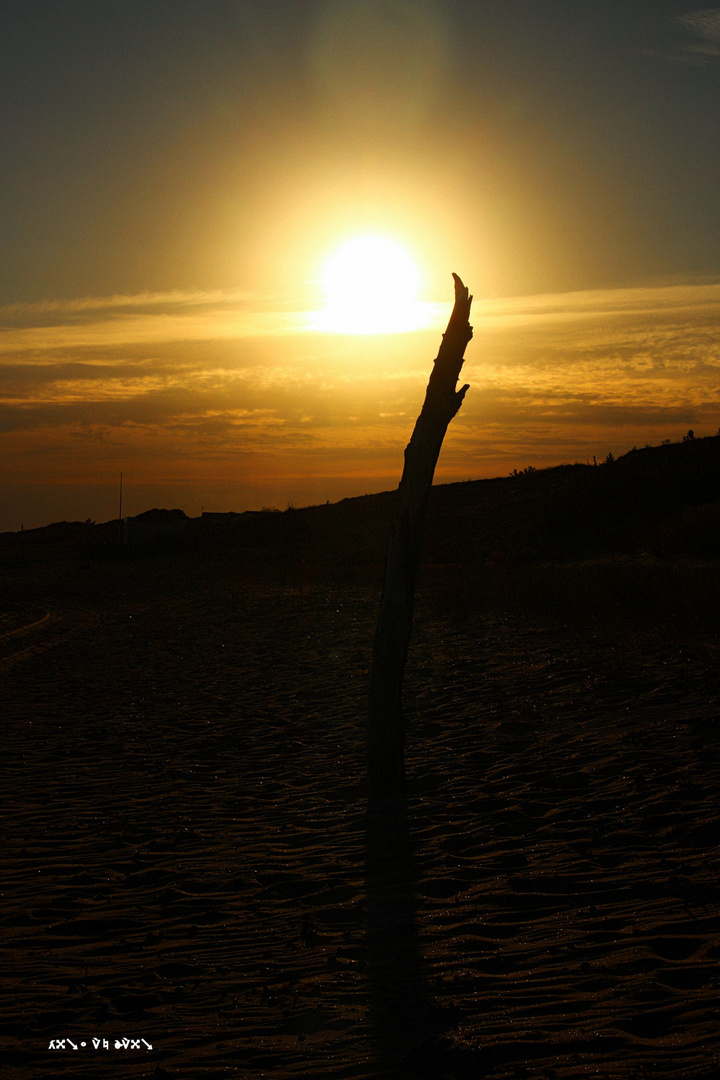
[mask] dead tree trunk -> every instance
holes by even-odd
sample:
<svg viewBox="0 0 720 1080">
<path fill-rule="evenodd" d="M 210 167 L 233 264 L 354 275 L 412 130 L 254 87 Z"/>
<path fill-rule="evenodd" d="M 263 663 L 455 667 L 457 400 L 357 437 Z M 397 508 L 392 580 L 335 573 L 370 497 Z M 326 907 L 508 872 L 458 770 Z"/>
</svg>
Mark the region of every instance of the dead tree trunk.
<svg viewBox="0 0 720 1080">
<path fill-rule="evenodd" d="M 424 403 L 405 453 L 404 469 L 397 494 L 370 675 L 367 732 L 367 763 L 368 795 L 371 800 L 397 799 L 404 797 L 404 727 L 402 713 L 402 686 L 412 622 L 422 527 L 435 467 L 448 424 L 460 408 L 469 385 L 456 389 L 466 347 L 472 336 L 469 317 L 472 298 L 460 278 L 453 273 L 455 288 L 454 307 L 429 380 Z"/>
</svg>

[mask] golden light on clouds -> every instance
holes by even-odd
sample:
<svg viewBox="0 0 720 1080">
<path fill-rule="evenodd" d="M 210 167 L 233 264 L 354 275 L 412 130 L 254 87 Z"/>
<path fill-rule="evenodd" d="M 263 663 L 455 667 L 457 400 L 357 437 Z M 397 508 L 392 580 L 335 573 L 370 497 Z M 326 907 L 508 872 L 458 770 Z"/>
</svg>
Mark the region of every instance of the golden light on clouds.
<svg viewBox="0 0 720 1080">
<path fill-rule="evenodd" d="M 433 305 L 430 328 L 395 334 L 331 333 L 307 328 L 312 315 L 297 299 L 224 292 L 186 292 L 17 305 L 0 310 L 0 459 L 10 499 L 0 510 L 0 530 L 43 523 L 20 511 L 24 491 L 55 483 L 108 493 L 106 506 L 80 504 L 73 512 L 68 487 L 51 516 L 112 518 L 115 476 L 124 471 L 129 514 L 157 505 L 180 505 L 191 515 L 201 508 L 240 509 L 312 503 L 396 487 L 406 446 L 452 304 Z M 472 387 L 447 436 L 437 472 L 439 482 L 502 475 L 515 468 L 587 459 L 682 435 L 692 426 L 698 435 L 715 433 L 720 425 L 720 284 L 702 284 L 476 300 L 473 313 L 474 334 L 462 374 Z M 417 279 L 408 277 L 408 298 Z"/>
</svg>

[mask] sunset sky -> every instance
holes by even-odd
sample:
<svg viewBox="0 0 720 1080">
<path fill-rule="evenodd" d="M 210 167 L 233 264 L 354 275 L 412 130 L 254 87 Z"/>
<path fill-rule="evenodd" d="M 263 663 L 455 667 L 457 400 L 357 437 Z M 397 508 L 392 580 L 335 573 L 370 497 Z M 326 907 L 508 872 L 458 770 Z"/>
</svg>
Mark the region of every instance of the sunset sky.
<svg viewBox="0 0 720 1080">
<path fill-rule="evenodd" d="M 453 270 L 475 295 L 464 379 L 472 387 L 448 432 L 436 475 L 437 482 L 503 475 L 516 468 L 589 460 L 686 433 L 715 434 L 720 426 L 720 6 L 666 0 L 0 0 L 0 531 L 86 518 L 115 518 L 122 470 L 125 514 L 160 506 L 199 511 L 301 506 L 394 487 L 451 304 Z M 417 270 L 417 315 L 383 333 L 362 304 L 344 323 L 327 299 L 328 275 L 349 291 L 328 260 L 350 241 L 369 237 L 401 250 Z M 370 284 L 387 304 L 386 273 L 403 274 L 379 249 Z"/>
</svg>

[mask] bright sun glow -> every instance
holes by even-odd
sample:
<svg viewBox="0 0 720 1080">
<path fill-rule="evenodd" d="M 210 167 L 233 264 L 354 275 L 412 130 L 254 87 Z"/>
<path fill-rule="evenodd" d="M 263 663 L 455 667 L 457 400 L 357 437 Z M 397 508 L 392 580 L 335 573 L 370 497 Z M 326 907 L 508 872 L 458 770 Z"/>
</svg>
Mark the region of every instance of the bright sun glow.
<svg viewBox="0 0 720 1080">
<path fill-rule="evenodd" d="M 396 242 L 379 236 L 365 235 L 348 241 L 328 258 L 322 270 L 321 281 L 326 300 L 326 308 L 315 314 L 311 325 L 313 329 L 342 334 L 382 334 L 421 329 L 428 323 L 428 306 L 417 299 L 422 280 L 419 269 L 407 251 Z"/>
</svg>

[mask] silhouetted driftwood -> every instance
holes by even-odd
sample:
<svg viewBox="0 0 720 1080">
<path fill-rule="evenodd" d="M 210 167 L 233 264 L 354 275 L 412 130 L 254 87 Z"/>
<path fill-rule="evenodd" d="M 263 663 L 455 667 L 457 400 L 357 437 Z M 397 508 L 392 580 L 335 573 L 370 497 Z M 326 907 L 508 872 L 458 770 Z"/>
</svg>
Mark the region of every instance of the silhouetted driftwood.
<svg viewBox="0 0 720 1080">
<path fill-rule="evenodd" d="M 435 467 L 448 424 L 460 408 L 469 385 L 456 389 L 466 347 L 473 334 L 469 319 L 472 298 L 460 278 L 453 273 L 455 288 L 454 307 L 429 380 L 424 403 L 405 453 L 404 469 L 398 489 L 370 675 L 367 734 L 367 760 L 368 794 L 371 799 L 401 798 L 404 794 L 404 727 L 402 715 L 402 686 L 412 622 L 422 527 Z"/>
</svg>

